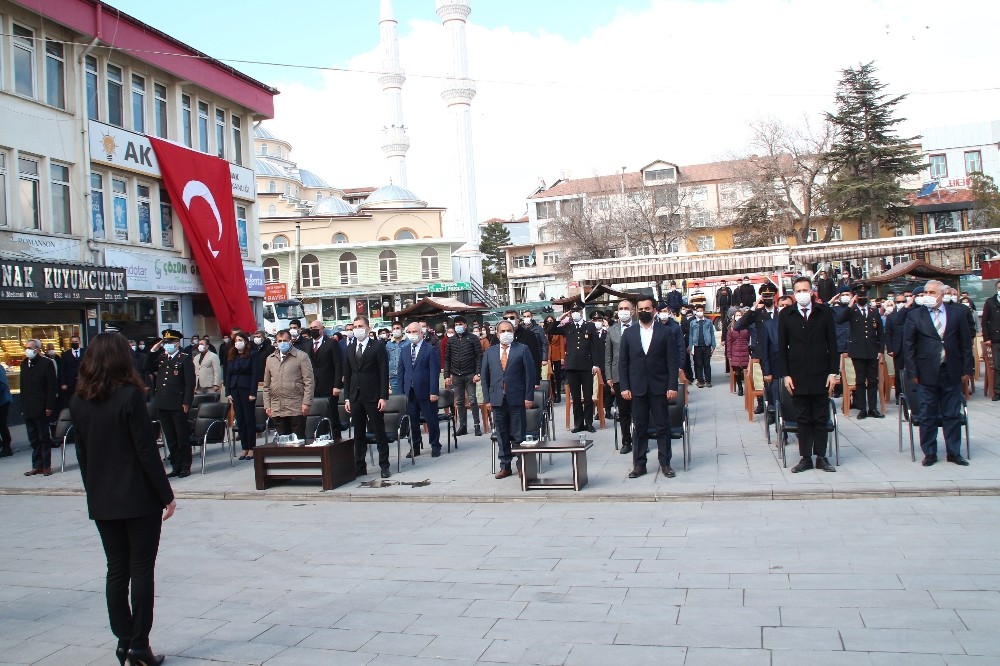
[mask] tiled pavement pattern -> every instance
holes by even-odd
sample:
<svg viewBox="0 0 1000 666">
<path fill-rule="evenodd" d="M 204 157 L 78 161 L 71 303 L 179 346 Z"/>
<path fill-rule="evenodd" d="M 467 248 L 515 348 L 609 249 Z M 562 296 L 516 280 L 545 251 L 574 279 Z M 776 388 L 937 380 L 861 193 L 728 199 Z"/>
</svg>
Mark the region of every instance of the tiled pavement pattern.
<svg viewBox="0 0 1000 666">
<path fill-rule="evenodd" d="M 471 664 L 610 665 L 760 665 L 967 666 L 1000 664 L 1000 505 L 994 497 L 915 497 L 882 499 L 644 503 L 375 503 L 185 500 L 165 527 L 159 558 L 154 648 L 168 654 L 169 666 L 204 664 L 466 665 Z M 0 662 L 7 664 L 115 664 L 103 600 L 103 552 L 81 497 L 7 497 L 0 498 L 3 514 L 0 543 Z"/>
</svg>

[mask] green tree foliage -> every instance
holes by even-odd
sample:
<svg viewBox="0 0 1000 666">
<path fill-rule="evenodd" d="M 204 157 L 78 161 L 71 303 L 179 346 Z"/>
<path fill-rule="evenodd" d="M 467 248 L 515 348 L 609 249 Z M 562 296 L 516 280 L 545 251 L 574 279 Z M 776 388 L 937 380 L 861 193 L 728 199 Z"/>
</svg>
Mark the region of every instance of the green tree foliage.
<svg viewBox="0 0 1000 666">
<path fill-rule="evenodd" d="M 880 224 L 890 229 L 907 219 L 909 205 L 906 192 L 900 185 L 900 179 L 917 174 L 921 171 L 920 157 L 911 145 L 919 136 L 903 138 L 897 135 L 897 126 L 906 119 L 898 117 L 896 108 L 907 95 L 891 97 L 884 92 L 887 86 L 876 77 L 876 67 L 872 62 L 843 70 L 836 96 L 836 113 L 827 113 L 827 118 L 838 132 L 830 153 L 832 178 L 826 191 L 831 214 L 839 221 L 857 220 L 866 236 L 875 237 Z"/>
<path fill-rule="evenodd" d="M 480 250 L 483 256 L 483 277 L 485 285 L 496 285 L 498 289 L 505 288 L 507 276 L 506 255 L 503 248 L 512 243 L 509 231 L 501 221 L 495 221 L 489 223 L 482 232 L 480 242 Z"/>
<path fill-rule="evenodd" d="M 1000 190 L 992 177 L 979 172 L 973 172 L 970 176 L 970 188 L 975 196 L 975 206 L 970 216 L 971 229 L 980 229 L 1000 227 Z"/>
</svg>

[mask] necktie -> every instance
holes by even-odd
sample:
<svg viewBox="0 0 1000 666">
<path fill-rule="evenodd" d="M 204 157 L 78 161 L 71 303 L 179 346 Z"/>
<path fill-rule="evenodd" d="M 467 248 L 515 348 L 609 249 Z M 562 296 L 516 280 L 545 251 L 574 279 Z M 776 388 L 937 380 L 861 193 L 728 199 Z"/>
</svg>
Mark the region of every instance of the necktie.
<svg viewBox="0 0 1000 666">
<path fill-rule="evenodd" d="M 74 350 L 74 356 L 75 358 L 79 358 L 79 352 L 78 350 Z"/>
<path fill-rule="evenodd" d="M 504 371 L 507 365 L 507 360 L 508 346 L 501 346 L 501 366 Z"/>
<path fill-rule="evenodd" d="M 361 360 L 363 353 L 363 345 L 359 341 L 356 345 L 356 358 L 359 364 Z"/>
<path fill-rule="evenodd" d="M 804 320 L 808 322 L 809 314 L 809 308 L 803 308 L 801 311 Z"/>
<path fill-rule="evenodd" d="M 314 343 L 314 353 L 317 353 L 319 348 L 321 344 L 321 341 L 317 339 Z"/>
<path fill-rule="evenodd" d="M 411 367 L 415 366 L 416 361 L 418 353 L 419 345 L 413 344 L 415 345 L 411 345 Z"/>
<path fill-rule="evenodd" d="M 944 334 L 944 327 L 942 318 L 942 314 L 940 308 L 935 308 L 932 312 L 934 325 L 939 337 L 943 338 Z"/>
</svg>

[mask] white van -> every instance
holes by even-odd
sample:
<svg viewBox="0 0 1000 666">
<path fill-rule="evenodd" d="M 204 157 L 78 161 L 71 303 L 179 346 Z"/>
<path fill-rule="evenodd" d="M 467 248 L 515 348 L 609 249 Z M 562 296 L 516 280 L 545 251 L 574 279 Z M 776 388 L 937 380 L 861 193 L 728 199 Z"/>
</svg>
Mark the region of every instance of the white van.
<svg viewBox="0 0 1000 666">
<path fill-rule="evenodd" d="M 276 302 L 266 302 L 263 306 L 264 330 L 267 335 L 272 338 L 281 330 L 287 329 L 290 321 L 298 318 L 305 327 L 305 316 L 302 301 L 295 299 Z"/>
</svg>

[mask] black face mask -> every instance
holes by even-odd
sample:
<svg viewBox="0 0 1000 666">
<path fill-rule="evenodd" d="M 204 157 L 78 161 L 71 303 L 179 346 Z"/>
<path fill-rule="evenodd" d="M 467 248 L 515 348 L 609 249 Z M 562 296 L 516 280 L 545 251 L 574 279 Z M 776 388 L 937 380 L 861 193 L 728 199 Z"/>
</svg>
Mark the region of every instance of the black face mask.
<svg viewBox="0 0 1000 666">
<path fill-rule="evenodd" d="M 642 323 L 647 324 L 651 323 L 653 320 L 653 313 L 649 311 L 640 311 L 638 314 L 639 321 Z"/>
<path fill-rule="evenodd" d="M 79 349 L 80 345 L 80 343 L 71 343 L 71 346 L 73 350 Z"/>
<path fill-rule="evenodd" d="M 315 339 L 319 338 L 322 334 L 322 331 L 317 329 L 310 329 L 310 333 L 311 337 Z"/>
<path fill-rule="evenodd" d="M 869 299 L 866 297 L 859 297 L 857 300 L 857 304 L 860 306 L 864 306 L 867 305 Z"/>
</svg>

